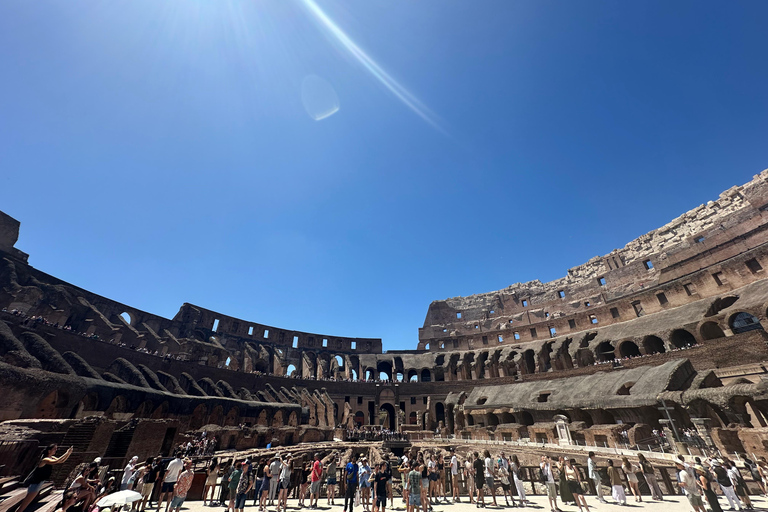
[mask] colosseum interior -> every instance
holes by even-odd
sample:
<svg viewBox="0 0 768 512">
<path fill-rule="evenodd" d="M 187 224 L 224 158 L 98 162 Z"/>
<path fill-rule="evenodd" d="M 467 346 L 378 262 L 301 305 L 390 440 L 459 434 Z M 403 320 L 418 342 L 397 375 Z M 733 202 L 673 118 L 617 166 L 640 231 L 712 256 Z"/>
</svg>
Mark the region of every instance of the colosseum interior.
<svg viewBox="0 0 768 512">
<path fill-rule="evenodd" d="M 650 449 L 664 436 L 671 451 L 691 450 L 683 431 L 694 432 L 702 450 L 768 455 L 767 335 L 763 326 L 768 320 L 768 170 L 748 182 L 603 256 L 593 258 L 554 281 L 518 283 L 492 292 L 431 302 L 414 350 L 384 351 L 381 338 L 350 338 L 299 331 L 238 318 L 185 302 L 170 320 L 95 294 L 33 268 L 16 244 L 21 223 L 0 212 L 0 388 L 4 397 L 0 406 L 0 453 L 6 474 L 19 474 L 40 445 L 53 441 L 75 446 L 75 456 L 61 473 L 98 455 L 111 467 L 121 468 L 128 456 L 168 455 L 173 447 L 205 430 L 216 434 L 220 449 L 243 451 L 280 447 L 302 450 L 309 443 L 351 442 L 360 430 L 403 433 L 386 450 L 398 451 L 423 442 L 455 446 L 473 443 L 511 443 L 533 461 L 543 447 L 579 454 L 586 447 Z"/>
</svg>

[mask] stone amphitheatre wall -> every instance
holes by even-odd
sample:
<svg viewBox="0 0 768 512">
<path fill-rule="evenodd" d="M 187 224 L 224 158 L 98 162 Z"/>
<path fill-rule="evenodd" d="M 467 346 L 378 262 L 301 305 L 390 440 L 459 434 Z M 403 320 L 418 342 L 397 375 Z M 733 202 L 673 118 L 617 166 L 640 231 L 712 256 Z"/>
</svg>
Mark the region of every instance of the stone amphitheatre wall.
<svg viewBox="0 0 768 512">
<path fill-rule="evenodd" d="M 275 439 L 282 443 L 315 442 L 341 435 L 337 427 L 376 425 L 428 435 L 435 432 L 473 439 L 544 439 L 557 443 L 553 417 L 566 417 L 576 438 L 618 440 L 622 430 L 632 430 L 631 439 L 639 439 L 671 417 L 681 425 L 708 424 L 707 434 L 724 448 L 757 446 L 768 437 L 768 391 L 759 364 L 767 360 L 768 284 L 764 270 L 768 265 L 768 171 L 754 180 L 603 257 L 570 270 L 566 277 L 549 283 L 532 281 L 494 292 L 433 302 L 429 307 L 416 350 L 382 352 L 381 339 L 342 337 L 297 331 L 239 319 L 186 303 L 171 320 L 96 295 L 33 268 L 15 247 L 19 223 L 0 215 L 0 345 L 0 389 L 7 397 L 0 409 L 0 419 L 22 421 L 38 417 L 59 421 L 97 416 L 117 423 L 118 430 L 128 422 L 171 421 L 177 435 L 210 425 L 256 429 L 232 442 L 239 448 L 263 446 Z M 658 410 L 663 399 L 670 416 Z"/>
</svg>

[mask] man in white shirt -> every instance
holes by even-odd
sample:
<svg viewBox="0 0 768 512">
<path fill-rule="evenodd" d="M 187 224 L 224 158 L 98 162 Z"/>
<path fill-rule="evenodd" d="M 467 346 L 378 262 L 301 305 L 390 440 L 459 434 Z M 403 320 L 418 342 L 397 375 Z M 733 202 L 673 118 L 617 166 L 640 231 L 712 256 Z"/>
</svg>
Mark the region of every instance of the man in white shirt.
<svg viewBox="0 0 768 512">
<path fill-rule="evenodd" d="M 272 478 L 270 479 L 269 492 L 269 500 L 268 505 L 270 506 L 274 505 L 274 501 L 279 485 L 279 476 L 283 466 L 281 460 L 279 456 L 275 456 L 275 457 L 269 467 Z"/>
<path fill-rule="evenodd" d="M 451 478 L 452 486 L 452 495 L 454 503 L 460 502 L 459 493 L 459 488 L 458 473 L 459 467 L 458 458 L 456 454 L 451 450 L 452 455 L 450 463 Z"/>
<path fill-rule="evenodd" d="M 596 491 L 597 498 L 600 503 L 606 503 L 603 497 L 601 481 L 601 477 L 594 458 L 595 456 L 594 452 L 588 452 L 588 474 L 589 478 L 593 481 Z"/>
<path fill-rule="evenodd" d="M 694 478 L 686 469 L 683 462 L 678 460 L 675 463 L 678 470 L 678 482 L 681 488 L 685 490 L 687 499 L 694 510 L 694 512 L 706 512 L 701 496 L 701 494 Z"/>
<path fill-rule="evenodd" d="M 184 463 L 181 457 L 181 452 L 177 451 L 174 459 L 168 465 L 162 480 L 161 492 L 158 498 L 157 506 L 157 510 L 159 510 L 164 498 L 166 498 L 166 512 L 168 512 L 174 493 L 174 487 L 177 481 L 178 477 L 184 466 Z"/>
<path fill-rule="evenodd" d="M 542 455 L 540 466 L 542 480 L 546 487 L 550 506 L 552 512 L 562 512 L 557 505 L 557 491 L 551 459 L 547 456 Z"/>
</svg>

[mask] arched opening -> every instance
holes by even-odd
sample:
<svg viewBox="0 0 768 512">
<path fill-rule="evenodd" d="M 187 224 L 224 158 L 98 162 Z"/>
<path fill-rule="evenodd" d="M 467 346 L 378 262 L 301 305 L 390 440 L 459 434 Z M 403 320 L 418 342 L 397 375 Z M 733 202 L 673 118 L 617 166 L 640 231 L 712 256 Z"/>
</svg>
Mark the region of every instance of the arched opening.
<svg viewBox="0 0 768 512">
<path fill-rule="evenodd" d="M 435 420 L 439 425 L 441 421 L 446 426 L 445 408 L 442 402 L 437 402 L 435 405 Z"/>
<path fill-rule="evenodd" d="M 88 393 L 78 404 L 78 405 L 73 412 L 72 417 L 76 419 L 85 417 L 90 415 L 89 412 L 96 411 L 98 410 L 98 397 L 96 393 Z"/>
<path fill-rule="evenodd" d="M 738 296 L 728 296 L 715 299 L 707 311 L 704 316 L 706 317 L 710 317 L 715 315 L 721 311 L 733 305 L 739 298 Z"/>
<path fill-rule="evenodd" d="M 395 410 L 393 405 L 389 403 L 385 403 L 380 406 L 379 412 L 379 416 L 380 424 L 384 427 L 394 432 L 396 428 L 396 419 Z"/>
<path fill-rule="evenodd" d="M 628 357 L 637 357 L 641 356 L 639 348 L 633 341 L 627 340 L 622 343 L 619 348 L 620 350 L 621 357 L 625 358 Z"/>
<path fill-rule="evenodd" d="M 718 324 L 712 321 L 704 323 L 700 328 L 700 332 L 701 336 L 704 340 L 709 340 L 721 338 L 725 336 L 724 331 L 720 328 Z"/>
<path fill-rule="evenodd" d="M 295 377 L 296 375 L 296 366 L 293 364 L 289 364 L 287 368 L 286 369 L 286 376 L 291 377 Z"/>
<path fill-rule="evenodd" d="M 516 419 L 515 419 L 514 415 L 508 412 L 503 412 L 501 415 L 501 423 L 506 424 L 511 424 L 516 423 Z"/>
<path fill-rule="evenodd" d="M 598 361 L 603 362 L 610 361 L 615 359 L 615 348 L 610 341 L 602 341 L 596 349 L 596 356 Z"/>
<path fill-rule="evenodd" d="M 259 414 L 257 418 L 256 423 L 258 426 L 265 426 L 263 427 L 269 426 L 269 422 L 268 413 L 266 409 L 262 409 Z"/>
<path fill-rule="evenodd" d="M 572 342 L 572 338 L 566 338 L 557 350 L 555 358 L 553 365 L 556 370 L 564 370 L 573 368 L 573 363 L 572 358 L 569 352 L 569 349 Z"/>
<path fill-rule="evenodd" d="M 431 382 L 432 379 L 430 370 L 425 368 L 421 372 L 421 382 Z"/>
<path fill-rule="evenodd" d="M 194 430 L 198 429 L 203 426 L 207 410 L 206 406 L 203 404 L 199 404 L 194 410 L 190 419 L 190 429 Z"/>
<path fill-rule="evenodd" d="M 408 371 L 408 381 L 411 382 L 418 382 L 418 374 L 416 370 L 413 369 Z"/>
<path fill-rule="evenodd" d="M 357 411 L 359 412 L 356 412 L 354 417 L 353 420 L 355 424 L 358 428 L 363 426 L 364 422 L 364 413 L 361 411 Z"/>
<path fill-rule="evenodd" d="M 236 407 L 232 407 L 228 412 L 224 420 L 224 426 L 233 426 L 238 424 L 239 416 L 239 409 Z"/>
<path fill-rule="evenodd" d="M 528 374 L 532 374 L 535 373 L 535 352 L 531 349 L 529 349 L 525 351 L 524 350 L 522 360 L 524 372 Z"/>
<path fill-rule="evenodd" d="M 416 425 L 417 423 L 417 413 L 414 411 L 409 414 L 409 416 L 408 421 L 409 425 Z"/>
<path fill-rule="evenodd" d="M 167 417 L 167 413 L 169 408 L 169 403 L 166 401 L 157 407 L 153 412 L 151 416 L 152 419 L 162 419 Z"/>
<path fill-rule="evenodd" d="M 351 368 L 350 371 L 350 373 L 352 380 L 357 381 L 358 379 L 358 375 L 357 371 L 353 368 Z"/>
<path fill-rule="evenodd" d="M 124 312 L 120 314 L 120 317 L 129 325 L 133 324 L 132 323 L 132 319 L 131 315 L 127 312 Z"/>
<path fill-rule="evenodd" d="M 587 348 L 579 348 L 576 353 L 576 361 L 579 367 L 584 367 L 593 365 L 595 361 L 592 351 Z"/>
<path fill-rule="evenodd" d="M 127 400 L 121 395 L 114 398 L 105 412 L 105 416 L 109 418 L 117 414 L 122 414 L 127 412 Z"/>
<path fill-rule="evenodd" d="M 539 354 L 539 367 L 541 372 L 546 372 L 550 370 L 552 365 L 551 364 L 552 343 L 550 342 L 544 344 Z"/>
<path fill-rule="evenodd" d="M 398 382 L 403 382 L 404 378 L 404 374 L 401 372 L 397 372 L 395 375 L 395 380 Z"/>
<path fill-rule="evenodd" d="M 666 350 L 663 341 L 658 336 L 649 335 L 644 338 L 642 343 L 645 353 L 649 355 L 659 353 L 664 353 Z"/>
<path fill-rule="evenodd" d="M 379 374 L 379 378 L 385 381 L 392 380 L 393 375 L 392 366 L 390 362 L 384 361 L 379 361 L 377 364 L 377 370 Z"/>
<path fill-rule="evenodd" d="M 689 332 L 683 329 L 677 329 L 670 334 L 670 342 L 674 347 L 679 348 L 684 348 L 690 346 L 696 345 L 697 343 L 694 336 Z"/>
<path fill-rule="evenodd" d="M 375 379 L 375 372 L 373 368 L 367 368 L 364 373 L 365 376 L 365 380 L 370 381 L 374 381 Z"/>
<path fill-rule="evenodd" d="M 289 416 L 288 421 L 288 426 L 295 427 L 299 426 L 298 425 L 298 419 L 297 414 L 294 410 Z M 336 410 L 337 406 L 338 405 L 334 404 Z"/>
<path fill-rule="evenodd" d="M 216 405 L 212 411 L 207 422 L 209 424 L 221 425 L 223 420 L 224 413 L 223 412 L 223 407 L 220 405 Z"/>
<path fill-rule="evenodd" d="M 757 317 L 746 312 L 738 312 L 731 317 L 729 323 L 734 334 L 742 333 L 754 330 L 762 330 L 763 328 Z"/>
<path fill-rule="evenodd" d="M 148 417 L 154 409 L 154 404 L 150 401 L 145 401 L 136 409 L 133 416 L 136 418 L 143 418 Z"/>
<path fill-rule="evenodd" d="M 521 425 L 530 426 L 534 424 L 534 422 L 533 417 L 531 413 L 527 411 L 522 411 L 518 413 L 518 419 Z"/>
</svg>

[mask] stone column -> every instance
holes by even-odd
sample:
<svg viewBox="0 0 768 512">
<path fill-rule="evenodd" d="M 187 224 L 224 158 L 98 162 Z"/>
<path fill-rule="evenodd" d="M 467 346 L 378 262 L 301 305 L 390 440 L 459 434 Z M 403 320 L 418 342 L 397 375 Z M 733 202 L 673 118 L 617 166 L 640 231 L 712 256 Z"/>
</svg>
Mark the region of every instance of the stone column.
<svg viewBox="0 0 768 512">
<path fill-rule="evenodd" d="M 715 448 L 714 442 L 711 437 L 711 418 L 690 418 L 696 428 L 699 435 L 704 441 L 709 448 Z"/>
<path fill-rule="evenodd" d="M 689 454 L 688 448 L 686 443 L 679 442 L 677 441 L 670 425 L 670 421 L 666 419 L 660 419 L 659 422 L 665 435 L 665 436 L 673 450 L 677 453 Z"/>
</svg>

